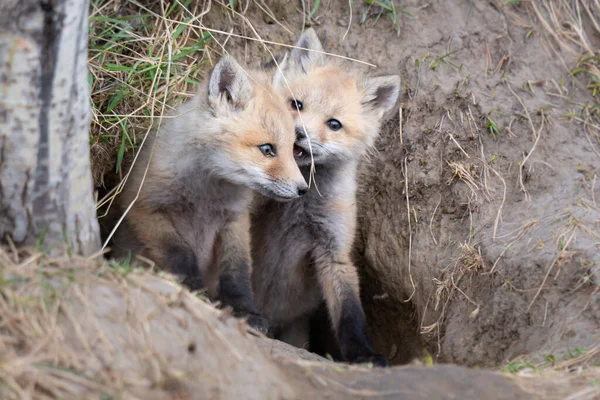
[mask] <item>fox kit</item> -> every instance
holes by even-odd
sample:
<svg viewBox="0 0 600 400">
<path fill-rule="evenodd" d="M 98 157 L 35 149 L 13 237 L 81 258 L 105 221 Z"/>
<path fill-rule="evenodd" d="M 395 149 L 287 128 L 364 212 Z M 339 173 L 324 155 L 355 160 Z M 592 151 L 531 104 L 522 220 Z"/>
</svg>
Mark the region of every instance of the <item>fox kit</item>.
<svg viewBox="0 0 600 400">
<path fill-rule="evenodd" d="M 366 323 L 359 296 L 359 285 L 357 271 L 350 256 L 355 234 L 356 212 L 357 167 L 364 153 L 377 137 L 383 115 L 396 104 L 400 81 L 398 76 L 362 78 L 339 67 L 320 53 L 295 48 L 289 58 L 281 63 L 282 75 L 275 75 L 287 83 L 278 85 L 287 99 L 286 104 L 295 119 L 296 142 L 294 149 L 295 158 L 304 176 L 308 181 L 312 160 L 315 166 L 315 184 L 303 198 L 286 203 L 278 203 L 260 197 L 253 208 L 251 226 L 253 268 L 252 283 L 259 311 L 269 320 L 272 336 L 300 347 L 308 341 L 310 319 L 324 300 L 343 359 L 352 362 L 370 362 L 382 366 L 387 365 L 387 358 L 375 353 L 366 335 Z M 322 52 L 322 46 L 314 31 L 309 28 L 300 38 L 296 46 Z"/>
<path fill-rule="evenodd" d="M 255 191 L 277 202 L 298 198 L 309 189 L 293 157 L 294 123 L 285 103 L 272 85 L 273 75 L 263 71 L 252 71 L 249 76 L 232 57 L 224 57 L 215 66 L 208 81 L 193 99 L 184 104 L 149 137 L 131 173 L 129 181 L 119 199 L 120 210 L 124 210 L 136 199 L 134 204 L 115 237 L 113 247 L 117 257 L 132 252 L 149 258 L 159 266 L 180 276 L 185 284 L 194 290 L 206 288 L 210 297 L 232 307 L 236 316 L 248 315 L 249 324 L 266 331 L 266 322 L 257 312 L 250 281 L 249 205 Z"/>
</svg>

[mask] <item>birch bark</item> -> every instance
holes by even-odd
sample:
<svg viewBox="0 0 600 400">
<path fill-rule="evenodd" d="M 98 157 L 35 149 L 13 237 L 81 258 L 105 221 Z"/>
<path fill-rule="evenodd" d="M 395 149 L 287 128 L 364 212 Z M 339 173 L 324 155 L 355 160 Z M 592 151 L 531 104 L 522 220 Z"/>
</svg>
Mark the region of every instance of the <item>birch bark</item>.
<svg viewBox="0 0 600 400">
<path fill-rule="evenodd" d="M 88 0 L 1 0 L 0 5 L 0 236 L 3 240 L 8 234 L 18 244 L 33 244 L 43 235 L 45 248 L 54 248 L 63 244 L 73 251 L 87 255 L 99 248 L 98 224 L 95 212 L 89 156 L 89 139 L 90 107 L 87 74 Z"/>
</svg>

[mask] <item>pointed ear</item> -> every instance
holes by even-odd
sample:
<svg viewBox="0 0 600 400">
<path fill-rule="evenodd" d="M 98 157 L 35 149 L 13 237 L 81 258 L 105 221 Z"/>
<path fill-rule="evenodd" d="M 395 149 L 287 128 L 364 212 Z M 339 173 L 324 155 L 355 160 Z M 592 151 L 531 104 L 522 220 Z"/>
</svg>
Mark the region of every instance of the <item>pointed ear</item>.
<svg viewBox="0 0 600 400">
<path fill-rule="evenodd" d="M 363 81 L 360 85 L 364 91 L 363 104 L 381 113 L 381 115 L 388 111 L 395 105 L 399 95 L 400 89 L 400 77 L 396 75 L 369 78 Z"/>
<path fill-rule="evenodd" d="M 313 28 L 307 28 L 299 39 L 290 55 L 290 63 L 300 65 L 305 73 L 312 68 L 310 67 L 322 65 L 325 63 L 326 56 L 319 52 L 323 52 L 323 47 Z M 316 50 L 317 52 L 313 51 L 308 50 Z"/>
<path fill-rule="evenodd" d="M 222 97 L 231 105 L 237 107 L 243 107 L 252 96 L 252 87 L 246 73 L 238 63 L 231 56 L 224 56 L 215 66 L 211 74 L 208 89 L 208 97 L 210 102 L 219 102 Z"/>
<path fill-rule="evenodd" d="M 286 52 L 282 60 L 278 62 L 280 68 L 275 67 L 275 71 L 273 77 L 273 86 L 278 89 L 283 89 L 287 88 L 286 82 L 284 77 L 286 69 L 288 66 L 289 61 L 288 56 Z"/>
</svg>

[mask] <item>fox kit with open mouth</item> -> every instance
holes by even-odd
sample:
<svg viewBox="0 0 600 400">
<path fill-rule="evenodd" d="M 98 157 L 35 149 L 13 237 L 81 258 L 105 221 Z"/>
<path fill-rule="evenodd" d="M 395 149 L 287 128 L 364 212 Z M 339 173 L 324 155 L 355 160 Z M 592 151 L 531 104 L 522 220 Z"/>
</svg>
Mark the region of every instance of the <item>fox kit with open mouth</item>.
<svg viewBox="0 0 600 400">
<path fill-rule="evenodd" d="M 277 203 L 265 198 L 258 199 L 252 213 L 251 229 L 253 266 L 252 283 L 259 310 L 270 322 L 273 336 L 301 348 L 309 339 L 309 320 L 324 300 L 343 359 L 352 362 L 371 362 L 382 367 L 388 363 L 386 358 L 375 353 L 366 335 L 366 322 L 360 300 L 358 275 L 350 255 L 355 235 L 356 211 L 357 168 L 361 158 L 377 137 L 384 113 L 394 106 L 398 98 L 400 81 L 398 76 L 364 78 L 345 70 L 324 56 L 321 44 L 314 31 L 309 28 L 301 37 L 295 46 L 310 50 L 294 49 L 289 58 L 281 62 L 281 73 L 275 76 L 283 82 L 277 85 L 287 98 L 286 105 L 295 118 L 296 141 L 294 148 L 295 159 L 308 182 L 313 161 L 315 167 L 314 184 L 304 197 L 287 203 Z"/>
<path fill-rule="evenodd" d="M 117 258 L 130 252 L 147 257 L 159 266 L 180 276 L 185 284 L 194 290 L 206 288 L 210 297 L 232 307 L 236 316 L 249 315 L 249 324 L 266 331 L 266 321 L 258 314 L 250 284 L 249 205 L 255 191 L 275 201 L 290 201 L 307 192 L 308 186 L 293 157 L 294 123 L 284 101 L 272 85 L 274 76 L 264 71 L 245 71 L 232 57 L 224 57 L 215 66 L 208 81 L 192 99 L 177 109 L 172 117 L 165 119 L 147 140 L 118 201 L 121 211 L 134 203 L 112 243 Z"/>
</svg>

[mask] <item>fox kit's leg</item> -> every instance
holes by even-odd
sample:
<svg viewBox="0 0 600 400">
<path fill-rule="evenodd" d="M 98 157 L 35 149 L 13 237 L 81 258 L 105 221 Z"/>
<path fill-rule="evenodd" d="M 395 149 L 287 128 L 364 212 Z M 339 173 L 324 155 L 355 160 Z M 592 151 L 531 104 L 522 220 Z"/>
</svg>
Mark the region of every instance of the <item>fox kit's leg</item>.
<svg viewBox="0 0 600 400">
<path fill-rule="evenodd" d="M 375 353 L 366 335 L 366 322 L 359 295 L 358 275 L 355 267 L 346 256 L 334 255 L 323 249 L 318 249 L 315 255 L 318 277 L 343 358 L 349 362 L 358 363 L 371 362 L 379 366 L 385 366 L 389 363 L 385 357 Z"/>
<path fill-rule="evenodd" d="M 321 220 L 318 227 L 314 232 L 317 239 L 313 253 L 317 276 L 343 358 L 347 361 L 356 363 L 371 362 L 380 366 L 385 366 L 389 363 L 385 357 L 377 354 L 373 349 L 366 334 L 366 322 L 359 294 L 359 281 L 357 271 L 350 258 L 350 251 L 354 239 L 356 219 L 356 210 L 354 200 L 342 201 L 328 205 L 328 213 L 326 218 Z"/>
<path fill-rule="evenodd" d="M 217 253 L 219 268 L 219 296 L 221 303 L 232 307 L 236 316 L 243 316 L 248 315 L 248 324 L 266 333 L 268 327 L 267 321 L 259 315 L 250 283 L 250 239 L 249 235 L 250 223 L 249 212 L 244 212 L 235 219 L 227 223 L 220 233 L 217 242 Z"/>
<path fill-rule="evenodd" d="M 158 265 L 183 279 L 182 283 L 187 286 L 192 290 L 198 290 L 203 288 L 203 281 L 201 272 L 198 265 L 198 261 L 194 252 L 179 234 L 169 218 L 165 215 L 159 212 L 154 212 L 147 215 L 143 215 L 139 212 L 132 210 L 128 219 L 128 223 L 140 242 L 144 244 L 143 254 L 158 264 Z"/>
</svg>

